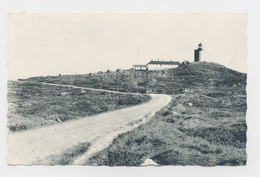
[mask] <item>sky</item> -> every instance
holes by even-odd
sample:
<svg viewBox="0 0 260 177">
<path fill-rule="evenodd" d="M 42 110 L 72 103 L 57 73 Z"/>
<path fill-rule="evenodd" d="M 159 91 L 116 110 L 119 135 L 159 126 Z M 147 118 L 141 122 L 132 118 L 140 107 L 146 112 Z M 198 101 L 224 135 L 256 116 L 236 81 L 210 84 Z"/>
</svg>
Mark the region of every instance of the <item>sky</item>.
<svg viewBox="0 0 260 177">
<path fill-rule="evenodd" d="M 121 69 L 129 69 L 135 64 L 147 64 L 151 59 L 156 60 L 193 61 L 194 57 L 194 49 L 197 49 L 199 43 L 203 44 L 202 61 L 216 62 L 224 65 L 229 68 L 246 73 L 247 69 L 246 56 L 247 52 L 246 41 L 246 13 L 109 13 L 89 13 L 85 12 L 77 13 L 28 13 L 14 12 L 8 14 L 8 80 L 14 80 L 21 78 L 26 78 L 36 76 L 42 76 L 64 74 L 87 74 L 92 72 Z"/>
</svg>

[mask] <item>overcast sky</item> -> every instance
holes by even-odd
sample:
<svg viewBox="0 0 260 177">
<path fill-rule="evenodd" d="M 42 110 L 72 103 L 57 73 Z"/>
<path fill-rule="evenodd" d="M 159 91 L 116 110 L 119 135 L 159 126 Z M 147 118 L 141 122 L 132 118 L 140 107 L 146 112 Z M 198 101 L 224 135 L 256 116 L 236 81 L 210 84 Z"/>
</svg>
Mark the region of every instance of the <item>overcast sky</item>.
<svg viewBox="0 0 260 177">
<path fill-rule="evenodd" d="M 188 60 L 193 61 L 194 56 L 194 51 L 199 43 L 202 43 L 204 51 L 203 50 L 202 60 L 220 63 L 230 68 L 243 72 L 247 72 L 246 59 L 246 15 L 243 13 L 136 13 L 10 13 L 8 19 L 8 59 L 9 79 L 27 78 L 33 76 L 67 74 L 82 74 L 99 71 L 114 70 L 118 68 L 125 69 L 131 68 L 133 64 L 145 64 L 153 59 L 180 61 Z"/>
</svg>

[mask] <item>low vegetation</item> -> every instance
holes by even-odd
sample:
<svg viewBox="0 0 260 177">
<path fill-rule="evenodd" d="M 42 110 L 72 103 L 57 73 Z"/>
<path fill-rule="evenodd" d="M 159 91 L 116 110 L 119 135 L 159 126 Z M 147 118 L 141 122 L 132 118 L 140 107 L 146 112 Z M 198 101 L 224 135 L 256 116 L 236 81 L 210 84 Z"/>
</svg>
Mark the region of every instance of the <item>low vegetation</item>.
<svg viewBox="0 0 260 177">
<path fill-rule="evenodd" d="M 89 142 L 85 142 L 83 143 L 79 143 L 78 145 L 68 148 L 61 152 L 57 154 L 52 155 L 43 160 L 40 160 L 35 163 L 36 164 L 40 164 L 45 165 L 43 164 L 50 165 L 68 165 L 74 162 L 75 159 L 86 152 L 90 146 L 90 144 Z"/>
<path fill-rule="evenodd" d="M 131 70 L 102 72 L 83 75 L 69 75 L 59 76 L 37 77 L 26 79 L 26 81 L 35 82 L 59 83 L 63 84 L 122 91 L 127 92 L 150 93 L 163 93 L 173 95 L 174 99 L 168 106 L 160 111 L 147 123 L 142 125 L 130 132 L 119 135 L 108 148 L 94 155 L 84 163 L 90 165 L 129 166 L 138 166 L 144 162 L 148 158 L 153 160 L 160 165 L 200 165 L 204 166 L 229 165 L 234 166 L 245 165 L 247 160 L 246 151 L 246 133 L 247 129 L 246 120 L 246 111 L 247 107 L 246 100 L 246 74 L 240 73 L 215 63 L 205 62 L 199 62 L 197 63 L 183 63 L 178 68 L 160 71 L 135 71 Z M 147 99 L 143 97 L 140 102 Z"/>
<path fill-rule="evenodd" d="M 93 156 L 84 164 L 97 165 L 122 166 L 138 166 L 144 162 L 148 158 L 153 160 L 160 165 L 191 165 L 214 166 L 218 165 L 225 166 L 237 166 L 246 164 L 246 133 L 247 129 L 246 120 L 246 111 L 247 107 L 246 100 L 246 74 L 236 72 L 217 64 L 209 63 L 195 63 L 188 65 L 182 65 L 171 71 L 167 72 L 176 74 L 175 79 L 172 84 L 179 84 L 175 91 L 174 98 L 167 108 L 158 112 L 154 118 L 148 123 L 141 126 L 133 131 L 121 135 L 106 149 Z M 168 92 L 168 87 L 161 87 Z M 162 85 L 165 83 L 156 83 Z"/>
<path fill-rule="evenodd" d="M 92 165 L 127 166 L 138 166 L 144 162 L 148 158 L 153 160 L 160 165 L 200 165 L 205 166 L 228 165 L 234 166 L 246 164 L 246 132 L 247 128 L 245 120 L 245 109 L 238 111 L 235 108 L 241 104 L 240 100 L 233 101 L 232 107 L 224 107 L 217 112 L 216 105 L 222 106 L 224 103 L 213 104 L 212 100 L 206 98 L 208 97 L 200 93 L 177 94 L 169 107 L 157 113 L 155 117 L 149 122 L 130 132 L 121 135 L 113 141 L 109 147 L 90 158 L 85 164 Z M 205 104 L 202 108 L 196 102 L 204 102 Z M 224 95 L 218 99 L 226 99 Z M 190 107 L 189 103 L 194 103 Z M 208 112 L 203 110 L 208 108 Z"/>
<path fill-rule="evenodd" d="M 102 92 L 86 90 L 78 88 L 73 88 L 49 85 L 43 85 L 42 83 L 30 82 L 21 82 L 9 81 L 8 86 L 8 100 L 9 104 L 8 115 L 8 127 L 10 131 L 22 131 L 40 127 L 70 120 L 82 118 L 93 115 L 138 104 L 142 103 L 149 100 L 149 96 L 137 95 L 125 95 L 113 93 Z"/>
<path fill-rule="evenodd" d="M 120 71 L 101 72 L 88 74 L 76 75 L 49 76 L 43 77 L 34 77 L 26 79 L 27 81 L 52 83 L 56 83 L 86 87 L 120 91 L 124 92 L 153 93 L 178 94 L 183 92 L 184 89 L 193 90 L 197 90 L 199 85 L 200 87 L 202 82 L 206 88 L 215 89 L 216 93 L 224 91 L 224 92 L 231 91 L 236 91 L 236 87 L 232 88 L 234 84 L 241 84 L 235 86 L 239 87 L 246 84 L 246 75 L 230 69 L 228 69 L 221 65 L 207 62 L 202 62 L 200 63 L 182 64 L 177 68 L 168 70 L 154 71 L 142 71 L 126 70 Z M 244 95 L 246 90 L 241 90 Z"/>
</svg>

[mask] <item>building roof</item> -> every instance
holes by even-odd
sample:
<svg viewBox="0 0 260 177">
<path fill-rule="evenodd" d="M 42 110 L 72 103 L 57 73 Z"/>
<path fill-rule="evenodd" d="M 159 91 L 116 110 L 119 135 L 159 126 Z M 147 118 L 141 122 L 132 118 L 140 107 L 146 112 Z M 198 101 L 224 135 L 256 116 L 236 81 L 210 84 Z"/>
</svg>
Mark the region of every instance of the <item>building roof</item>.
<svg viewBox="0 0 260 177">
<path fill-rule="evenodd" d="M 154 64 L 167 65 L 179 65 L 180 63 L 176 61 L 151 61 L 147 64 Z"/>
<path fill-rule="evenodd" d="M 133 67 L 146 67 L 146 65 L 133 65 Z"/>
</svg>

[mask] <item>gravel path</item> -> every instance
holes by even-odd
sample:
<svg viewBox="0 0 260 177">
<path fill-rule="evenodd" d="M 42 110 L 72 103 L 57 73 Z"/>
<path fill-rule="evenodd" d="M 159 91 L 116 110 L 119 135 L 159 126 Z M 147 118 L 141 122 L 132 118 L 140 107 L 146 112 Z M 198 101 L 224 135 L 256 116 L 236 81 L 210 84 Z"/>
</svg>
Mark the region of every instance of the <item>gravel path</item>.
<svg viewBox="0 0 260 177">
<path fill-rule="evenodd" d="M 90 142 L 106 132 L 112 132 L 117 129 L 120 125 L 124 125 L 128 123 L 143 119 L 144 117 L 157 111 L 168 104 L 172 100 L 171 96 L 162 94 L 149 94 L 152 98 L 149 102 L 139 105 L 122 109 L 85 118 L 78 120 L 54 125 L 33 130 L 15 133 L 8 133 L 8 165 L 29 165 L 41 160 L 53 154 L 58 153 L 67 148 L 78 144 L 84 142 L 90 141 Z M 71 86 L 65 86 L 68 87 L 72 87 L 86 89 L 86 88 Z M 64 86 L 63 84 L 58 86 Z M 49 84 L 52 85 L 57 85 L 55 84 Z"/>
</svg>

